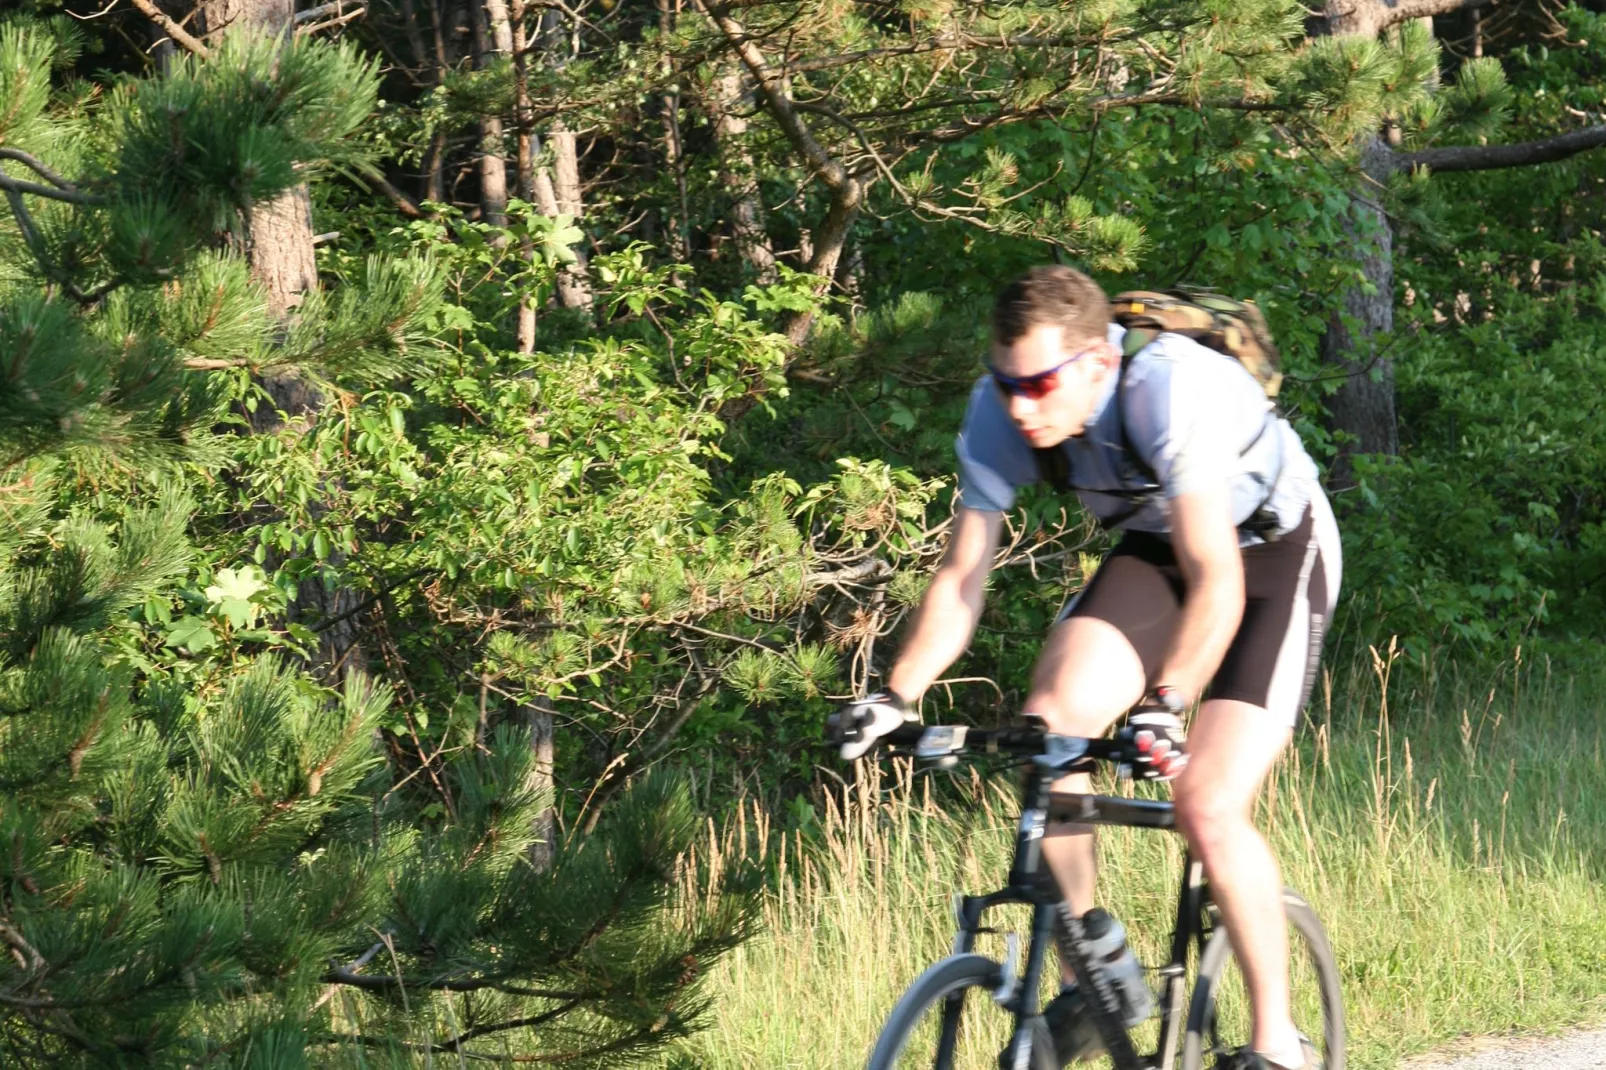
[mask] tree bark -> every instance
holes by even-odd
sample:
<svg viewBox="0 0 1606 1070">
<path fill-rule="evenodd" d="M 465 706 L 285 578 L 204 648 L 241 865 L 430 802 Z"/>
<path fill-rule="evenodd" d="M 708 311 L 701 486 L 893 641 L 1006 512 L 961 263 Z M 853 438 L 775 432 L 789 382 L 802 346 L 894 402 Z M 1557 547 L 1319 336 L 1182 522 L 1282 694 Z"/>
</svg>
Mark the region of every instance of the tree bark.
<svg viewBox="0 0 1606 1070">
<path fill-rule="evenodd" d="M 542 214 L 551 217 L 567 214 L 578 227 L 584 216 L 583 191 L 579 173 L 577 136 L 560 118 L 548 129 L 548 145 L 554 161 L 551 168 L 541 168 L 532 176 L 536 202 Z M 557 273 L 556 294 L 560 306 L 590 313 L 594 306 L 594 297 L 588 272 L 588 254 L 583 244 L 574 248 L 575 263 L 562 267 Z M 562 51 L 564 43 L 565 15 L 549 6 L 541 15 L 539 40 L 531 46 L 544 54 L 552 67 L 560 69 L 568 62 Z M 530 133 L 532 157 L 535 150 L 533 129 Z"/>
<path fill-rule="evenodd" d="M 830 199 L 826 217 L 810 236 L 812 251 L 807 260 L 806 271 L 820 277 L 817 292 L 823 292 L 831 282 L 862 203 L 867 184 L 866 178 L 850 170 L 818 141 L 792 100 L 783 74 L 772 66 L 756 42 L 723 6 L 697 0 L 698 6 L 720 31 L 757 84 L 764 103 L 795 152 L 829 191 Z M 794 313 L 783 331 L 793 346 L 800 346 L 812 328 L 813 312 Z"/>
<path fill-rule="evenodd" d="M 1344 227 L 1351 240 L 1351 254 L 1359 258 L 1363 281 L 1345 290 L 1340 311 L 1331 317 L 1320 347 L 1324 364 L 1344 377 L 1337 391 L 1329 399 L 1328 408 L 1334 429 L 1346 433 L 1352 440 L 1342 445 L 1331 479 L 1335 486 L 1348 486 L 1353 480 L 1351 457 L 1356 453 L 1391 454 L 1399 452 L 1394 391 L 1394 364 L 1380 340 L 1393 330 L 1393 293 L 1392 231 L 1380 200 L 1389 168 L 1389 150 L 1375 137 L 1362 151 L 1362 181 L 1351 194 L 1350 213 Z"/>
<path fill-rule="evenodd" d="M 1492 4 L 1495 0 L 1330 0 L 1319 13 L 1311 15 L 1307 20 L 1307 31 L 1310 36 L 1340 35 L 1375 36 L 1385 30 L 1407 21 L 1479 8 Z"/>
<path fill-rule="evenodd" d="M 245 215 L 245 247 L 252 274 L 265 287 L 270 311 L 282 321 L 293 316 L 305 293 L 318 287 L 310 190 L 303 184 L 267 201 L 251 205 Z M 338 618 L 340 622 L 323 630 L 314 663 L 326 674 L 337 679 L 366 668 L 357 617 L 348 613 L 361 601 L 355 592 L 342 588 L 328 589 L 319 577 L 301 581 L 291 616 L 313 625 Z M 311 422 L 327 403 L 322 391 L 295 370 L 262 375 L 260 382 L 273 403 L 271 408 L 259 408 L 251 423 L 256 433 L 275 433 L 283 428 L 277 414 L 281 411 L 292 421 Z M 199 18 L 208 38 L 228 28 L 253 28 L 263 32 L 289 35 L 294 24 L 294 0 L 205 0 Z"/>
<path fill-rule="evenodd" d="M 529 728 L 532 761 L 528 787 L 547 796 L 547 805 L 539 810 L 533 822 L 535 838 L 530 850 L 530 863 L 538 871 L 544 871 L 550 867 L 554 854 L 557 829 L 554 790 L 554 753 L 555 731 L 553 708 L 546 700 L 538 698 L 523 707 Z"/>
<path fill-rule="evenodd" d="M 508 191 L 502 120 L 498 115 L 482 115 L 478 121 L 480 135 L 481 219 L 490 226 L 503 227 L 507 225 Z M 491 34 L 487 27 L 487 8 L 478 0 L 471 0 L 470 9 L 474 37 L 475 65 L 481 71 L 488 69 L 494 62 Z M 500 41 L 508 32 L 504 8 L 503 26 L 496 27 L 496 40 Z"/>
<path fill-rule="evenodd" d="M 766 214 L 757 182 L 757 168 L 751 152 L 744 141 L 750 123 L 740 112 L 744 99 L 742 69 L 734 63 L 722 68 L 711 83 L 705 107 L 712 119 L 714 136 L 720 157 L 720 184 L 733 195 L 731 225 L 733 236 L 743 260 L 755 271 L 761 283 L 773 283 L 778 277 L 776 260 L 767 230 Z"/>
<path fill-rule="evenodd" d="M 1395 155 L 1391 162 L 1394 169 L 1425 167 L 1440 173 L 1491 170 L 1553 162 L 1606 145 L 1606 125 L 1597 125 L 1553 137 L 1511 144 L 1470 146 L 1451 146 Z"/>
<path fill-rule="evenodd" d="M 1606 144 L 1606 125 L 1551 138 L 1514 145 L 1439 148 L 1404 154 L 1394 152 L 1378 137 L 1369 138 L 1360 151 L 1361 177 L 1352 198 L 1346 229 L 1351 239 L 1350 253 L 1362 266 L 1362 279 L 1342 295 L 1340 311 L 1331 318 L 1320 349 L 1325 363 L 1345 377 L 1327 405 L 1333 428 L 1351 439 L 1342 447 L 1331 478 L 1335 485 L 1348 485 L 1353 479 L 1351 459 L 1355 453 L 1398 453 L 1393 361 L 1381 347 L 1380 337 L 1391 332 L 1393 324 L 1392 230 L 1380 200 L 1388 176 L 1394 171 L 1422 165 L 1438 171 L 1480 170 L 1551 161 Z M 1310 34 L 1373 36 L 1411 20 L 1484 7 L 1490 0 L 1333 0 L 1306 24 Z"/>
<path fill-rule="evenodd" d="M 1355 454 L 1398 453 L 1393 362 L 1380 348 L 1380 336 L 1393 330 L 1392 230 L 1380 200 L 1393 156 L 1385 143 L 1386 129 L 1368 137 L 1360 149 L 1360 171 L 1343 228 L 1349 241 L 1346 253 L 1361 265 L 1361 276 L 1340 295 L 1340 307 L 1331 315 L 1319 350 L 1328 373 L 1343 376 L 1327 407 L 1332 430 L 1344 437 L 1328 481 L 1337 489 L 1353 483 L 1353 458 Z M 1334 0 L 1307 26 L 1312 35 L 1374 37 L 1392 25 L 1433 12 L 1403 12 L 1409 2 L 1388 6 L 1375 0 Z"/>
</svg>

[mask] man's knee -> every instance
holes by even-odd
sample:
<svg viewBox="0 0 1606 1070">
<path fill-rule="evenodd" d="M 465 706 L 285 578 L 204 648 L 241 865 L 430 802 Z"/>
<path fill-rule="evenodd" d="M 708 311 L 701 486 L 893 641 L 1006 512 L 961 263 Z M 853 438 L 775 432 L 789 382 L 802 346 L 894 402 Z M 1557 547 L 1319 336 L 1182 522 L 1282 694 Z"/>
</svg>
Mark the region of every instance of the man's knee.
<svg viewBox="0 0 1606 1070">
<path fill-rule="evenodd" d="M 1125 707 L 1117 707 L 1112 711 L 1107 704 L 1087 701 L 1074 693 L 1063 695 L 1034 689 L 1022 708 L 1024 713 L 1042 718 L 1052 732 L 1064 735 L 1096 737 L 1102 735 L 1123 711 Z"/>
<path fill-rule="evenodd" d="M 1174 794 L 1175 817 L 1178 831 L 1183 835 L 1194 852 L 1202 858 L 1208 857 L 1218 845 L 1235 833 L 1253 827 L 1249 809 L 1221 790 L 1211 790 L 1209 786 L 1189 782 L 1185 774 L 1177 784 Z"/>
</svg>

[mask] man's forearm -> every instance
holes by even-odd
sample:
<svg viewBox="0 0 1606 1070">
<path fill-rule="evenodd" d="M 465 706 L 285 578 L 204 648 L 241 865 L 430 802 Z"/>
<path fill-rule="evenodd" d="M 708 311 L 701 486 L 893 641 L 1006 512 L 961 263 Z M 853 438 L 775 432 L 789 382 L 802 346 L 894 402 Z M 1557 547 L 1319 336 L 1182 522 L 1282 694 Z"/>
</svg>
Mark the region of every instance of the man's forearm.
<svg viewBox="0 0 1606 1070">
<path fill-rule="evenodd" d="M 918 703 L 921 695 L 966 651 L 980 615 L 982 595 L 979 589 L 972 594 L 963 590 L 961 582 L 939 575 L 925 593 L 910 631 L 889 674 L 887 682 L 890 690 L 912 703 Z"/>
<path fill-rule="evenodd" d="M 1219 667 L 1237 632 L 1244 610 L 1244 592 L 1241 574 L 1205 583 L 1188 592 L 1173 641 L 1154 684 L 1179 688 L 1191 699 L 1197 698 Z"/>
</svg>

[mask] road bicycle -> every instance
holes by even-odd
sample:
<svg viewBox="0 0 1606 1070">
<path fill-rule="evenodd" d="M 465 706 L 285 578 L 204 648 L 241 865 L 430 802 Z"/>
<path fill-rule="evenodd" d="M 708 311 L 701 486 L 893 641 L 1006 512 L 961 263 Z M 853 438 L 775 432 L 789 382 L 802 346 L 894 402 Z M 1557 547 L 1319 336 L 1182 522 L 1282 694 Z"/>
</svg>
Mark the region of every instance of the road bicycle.
<svg viewBox="0 0 1606 1070">
<path fill-rule="evenodd" d="M 1068 774 L 1093 771 L 1099 763 L 1132 763 L 1137 756 L 1130 744 L 1115 740 L 1060 736 L 1032 726 L 986 730 L 955 726 L 909 724 L 881 740 L 882 750 L 952 767 L 963 757 L 1000 755 L 1027 768 L 1008 886 L 991 894 L 955 896 L 957 932 L 952 955 L 927 969 L 894 1006 L 870 1056 L 869 1070 L 1059 1070 L 1058 1057 L 1038 1004 L 1048 950 L 1052 945 L 1086 990 L 1089 1013 L 1114 1070 L 1170 1070 L 1180 1053 L 1182 1070 L 1229 1069 L 1250 1040 L 1247 998 L 1200 864 L 1185 852 L 1168 961 L 1150 970 L 1158 998 L 1158 1046 L 1151 1054 L 1139 1054 L 1139 1032 L 1126 1027 L 1119 993 L 1103 972 L 1089 968 L 1090 951 L 1081 919 L 1070 912 L 1042 858 L 1042 840 L 1067 825 L 1102 825 L 1174 831 L 1176 814 L 1170 801 L 1052 792 L 1051 783 Z M 1320 1057 L 1322 1070 L 1344 1070 L 1344 1020 L 1339 978 L 1328 938 L 1313 910 L 1295 891 L 1285 890 L 1296 1023 Z M 1003 961 L 976 952 L 977 936 L 999 932 L 983 924 L 986 912 L 1009 903 L 1030 906 L 1032 918 L 1022 967 L 1017 934 L 1008 931 Z M 1195 965 L 1191 998 L 1185 999 L 1191 956 Z"/>
</svg>

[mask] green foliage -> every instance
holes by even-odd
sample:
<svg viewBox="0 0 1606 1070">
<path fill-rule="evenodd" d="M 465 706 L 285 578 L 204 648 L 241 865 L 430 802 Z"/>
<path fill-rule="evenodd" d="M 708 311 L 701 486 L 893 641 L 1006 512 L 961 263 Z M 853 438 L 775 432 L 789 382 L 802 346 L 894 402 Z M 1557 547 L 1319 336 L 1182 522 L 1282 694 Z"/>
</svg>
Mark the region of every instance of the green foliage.
<svg viewBox="0 0 1606 1070">
<path fill-rule="evenodd" d="M 1362 462 L 1363 482 L 1345 517 L 1348 583 L 1355 592 L 1349 626 L 1365 635 L 1383 628 L 1400 633 L 1417 652 L 1441 644 L 1479 651 L 1506 650 L 1514 643 L 1560 652 L 1594 631 L 1600 612 L 1601 443 L 1592 400 L 1597 392 L 1603 313 L 1600 279 L 1606 264 L 1595 192 L 1605 183 L 1599 159 L 1587 155 L 1553 165 L 1404 182 L 1396 189 L 1402 225 L 1396 252 L 1400 291 L 1395 352 L 1403 446 L 1400 459 Z M 1509 113 L 1524 124 L 1501 132 L 1502 139 L 1522 140 L 1565 118 L 1564 108 L 1595 105 L 1600 93 L 1589 81 L 1603 68 L 1599 17 L 1572 8 L 1563 15 L 1576 43 L 1559 51 L 1519 48 L 1496 67 L 1493 57 L 1463 64 L 1453 89 L 1439 96 L 1471 135 Z"/>
<path fill-rule="evenodd" d="M 161 78 L 129 83 L 111 104 L 106 135 L 116 147 L 107 162 L 105 179 L 119 201 L 167 210 L 175 219 L 193 215 L 188 227 L 231 227 L 234 214 L 310 177 L 297 166 L 339 169 L 367 164 L 367 152 L 350 136 L 373 109 L 377 96 L 377 60 L 362 57 L 351 45 L 332 46 L 297 36 L 283 43 L 271 35 L 232 34 L 225 37 L 207 60 L 182 53 Z"/>
<path fill-rule="evenodd" d="M 685 860 L 700 821 L 685 790 L 667 776 L 644 778 L 599 809 L 595 832 L 557 842 L 531 732 L 440 718 L 449 733 L 412 768 L 395 740 L 430 721 L 357 671 L 337 691 L 321 686 L 298 664 L 318 633 L 283 616 L 311 562 L 235 554 L 193 537 L 219 523 L 233 530 L 248 514 L 198 516 L 187 483 L 210 502 L 236 475 L 217 466 L 266 442 L 300 464 L 277 483 L 302 507 L 318 499 L 320 472 L 294 449 L 295 428 L 257 440 L 238 431 L 259 395 L 246 370 L 271 366 L 349 384 L 439 371 L 427 358 L 448 328 L 447 269 L 422 256 L 350 257 L 330 266 L 333 288 L 306 295 L 289 324 L 275 323 L 243 262 L 211 233 L 305 174 L 364 162 L 347 138 L 374 102 L 374 66 L 350 47 L 224 38 L 210 60 L 179 60 L 163 76 L 124 85 L 90 118 L 48 91 L 51 50 L 40 29 L 0 29 L 0 66 L 21 104 L 2 137 L 41 154 L 29 167 L 65 197 L 12 192 L 9 221 L 26 240 L 0 246 L 0 444 L 6 524 L 0 526 L 0 832 L 4 836 L 0 1059 L 6 1066 L 307 1066 L 336 1049 L 488 1055 L 532 1019 L 554 1024 L 526 1042 L 554 1059 L 586 1067 L 641 1062 L 697 1026 L 704 966 L 747 936 L 750 898 L 743 871 L 699 871 Z M 756 364 L 736 351 L 765 341 L 719 301 L 706 299 L 701 334 L 709 368 L 736 379 Z M 385 453 L 406 431 L 405 402 L 382 392 L 382 420 L 356 404 L 357 447 L 404 481 L 406 459 Z M 527 410 L 539 380 L 496 383 Z M 305 543 L 314 557 L 330 558 L 329 528 L 315 525 Z"/>
</svg>

